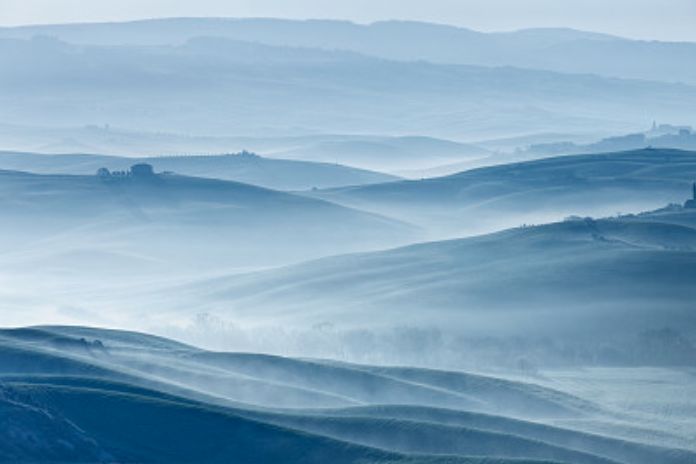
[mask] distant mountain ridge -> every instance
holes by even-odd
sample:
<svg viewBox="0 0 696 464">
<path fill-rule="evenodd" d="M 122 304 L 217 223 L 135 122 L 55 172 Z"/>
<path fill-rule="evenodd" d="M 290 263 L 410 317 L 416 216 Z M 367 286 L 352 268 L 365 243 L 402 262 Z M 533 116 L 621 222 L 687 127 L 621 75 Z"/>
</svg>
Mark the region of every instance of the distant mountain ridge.
<svg viewBox="0 0 696 464">
<path fill-rule="evenodd" d="M 424 60 L 439 63 L 491 66 L 511 66 L 574 73 L 591 73 L 616 77 L 696 83 L 696 44 L 631 40 L 604 34 L 557 28 L 533 29 L 508 32 L 484 33 L 454 26 L 408 21 L 385 21 L 364 25 L 341 21 L 319 20 L 299 21 L 271 19 L 181 18 L 172 18 L 121 23 L 107 23 L 31 26 L 0 29 L 0 37 L 28 38 L 37 35 L 51 35 L 74 43 L 110 45 L 132 44 L 147 45 L 180 44 L 196 36 L 215 36 L 275 45 L 346 50 L 384 58 L 409 61 Z"/>
<path fill-rule="evenodd" d="M 0 121 L 53 128 L 59 119 L 62 125 L 106 124 L 131 130 L 216 135 L 256 135 L 349 133 L 398 136 L 412 134 L 457 140 L 536 131 L 542 126 L 548 131 L 583 131 L 601 126 L 605 131 L 626 132 L 646 124 L 645 108 L 650 108 L 650 119 L 692 122 L 692 109 L 696 104 L 696 86 L 514 68 L 396 61 L 343 52 L 271 46 L 227 39 L 161 46 L 109 46 L 75 45 L 42 36 L 28 40 L 0 38 L 0 59 L 7 64 L 0 76 Z"/>
</svg>

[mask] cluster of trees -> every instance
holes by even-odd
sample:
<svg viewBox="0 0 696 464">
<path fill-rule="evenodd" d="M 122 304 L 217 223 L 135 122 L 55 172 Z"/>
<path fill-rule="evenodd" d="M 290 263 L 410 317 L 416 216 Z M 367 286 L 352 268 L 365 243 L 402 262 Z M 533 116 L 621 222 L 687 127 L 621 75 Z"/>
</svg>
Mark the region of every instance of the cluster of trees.
<svg viewBox="0 0 696 464">
<path fill-rule="evenodd" d="M 327 323 L 305 328 L 270 328 L 244 329 L 210 314 L 200 314 L 185 333 L 173 334 L 188 340 L 223 350 L 258 351 L 272 351 L 285 350 L 296 356 L 314 356 L 368 363 L 406 364 L 432 367 L 473 369 L 494 366 L 512 369 L 527 375 L 536 375 L 538 370 L 548 368 L 605 366 L 629 367 L 650 366 L 696 366 L 696 345 L 689 337 L 672 328 L 653 329 L 621 339 L 589 338 L 572 340 L 545 336 L 511 337 L 467 336 L 434 328 L 412 327 L 398 327 L 383 330 L 361 329 L 343 329 Z M 228 344 L 234 339 L 234 347 Z"/>
</svg>

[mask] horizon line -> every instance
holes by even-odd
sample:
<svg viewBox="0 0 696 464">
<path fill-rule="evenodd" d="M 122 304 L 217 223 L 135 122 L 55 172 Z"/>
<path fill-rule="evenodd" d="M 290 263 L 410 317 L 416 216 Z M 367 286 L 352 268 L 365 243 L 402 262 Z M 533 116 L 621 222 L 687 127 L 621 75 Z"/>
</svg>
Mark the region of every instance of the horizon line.
<svg viewBox="0 0 696 464">
<path fill-rule="evenodd" d="M 576 28 L 568 26 L 533 26 L 514 29 L 479 29 L 463 25 L 436 21 L 401 18 L 382 19 L 371 21 L 360 21 L 352 19 L 336 18 L 324 18 L 310 17 L 298 18 L 263 16 L 216 16 L 203 15 L 199 16 L 150 16 L 111 20 L 105 19 L 67 21 L 61 22 L 46 22 L 7 24 L 0 23 L 0 29 L 17 29 L 37 27 L 60 27 L 67 26 L 125 24 L 162 21 L 185 20 L 257 21 L 304 22 L 334 22 L 366 27 L 386 23 L 407 23 L 444 27 L 483 34 L 510 34 L 533 31 L 568 31 L 600 36 L 607 38 L 632 41 L 683 44 L 696 44 L 696 40 L 680 40 L 652 38 L 624 35 L 610 32 Z"/>
</svg>

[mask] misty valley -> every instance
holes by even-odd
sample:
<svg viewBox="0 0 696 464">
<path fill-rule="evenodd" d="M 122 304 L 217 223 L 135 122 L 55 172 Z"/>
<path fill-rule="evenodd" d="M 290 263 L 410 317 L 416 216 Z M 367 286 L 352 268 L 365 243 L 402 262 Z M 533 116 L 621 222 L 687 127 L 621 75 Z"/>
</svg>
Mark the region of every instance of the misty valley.
<svg viewBox="0 0 696 464">
<path fill-rule="evenodd" d="M 364 24 L 331 20 L 165 18 L 137 21 L 0 27 L 0 463 L 193 463 L 696 464 L 696 130 L 696 42 L 647 41 L 563 28 L 486 32 L 424 22 L 386 21 Z"/>
</svg>

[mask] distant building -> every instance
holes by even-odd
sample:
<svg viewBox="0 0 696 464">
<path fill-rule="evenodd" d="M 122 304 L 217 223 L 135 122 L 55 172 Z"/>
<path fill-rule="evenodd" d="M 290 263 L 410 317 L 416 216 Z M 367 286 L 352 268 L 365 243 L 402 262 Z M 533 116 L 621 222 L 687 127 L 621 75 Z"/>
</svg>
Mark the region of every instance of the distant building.
<svg viewBox="0 0 696 464">
<path fill-rule="evenodd" d="M 650 131 L 646 133 L 651 137 L 658 137 L 668 135 L 679 135 L 682 130 L 687 130 L 692 133 L 692 128 L 687 125 L 683 125 L 661 124 L 654 123 Z"/>
<path fill-rule="evenodd" d="M 130 171 L 131 176 L 136 177 L 150 177 L 154 176 L 154 170 L 152 165 L 145 163 L 139 163 L 131 166 Z"/>
<path fill-rule="evenodd" d="M 684 205 L 684 208 L 691 209 L 696 209 L 696 182 L 692 184 L 692 199 L 686 201 Z"/>
<path fill-rule="evenodd" d="M 111 171 L 107 168 L 103 167 L 98 169 L 96 173 L 97 177 L 107 180 L 108 179 L 112 179 L 145 178 L 151 178 L 155 176 L 155 173 L 152 165 L 145 163 L 139 163 L 131 166 L 130 170 L 119 170 Z"/>
<path fill-rule="evenodd" d="M 261 157 L 260 156 L 252 152 L 246 151 L 248 150 L 244 150 L 237 154 L 240 158 L 247 159 L 258 159 Z"/>
</svg>

